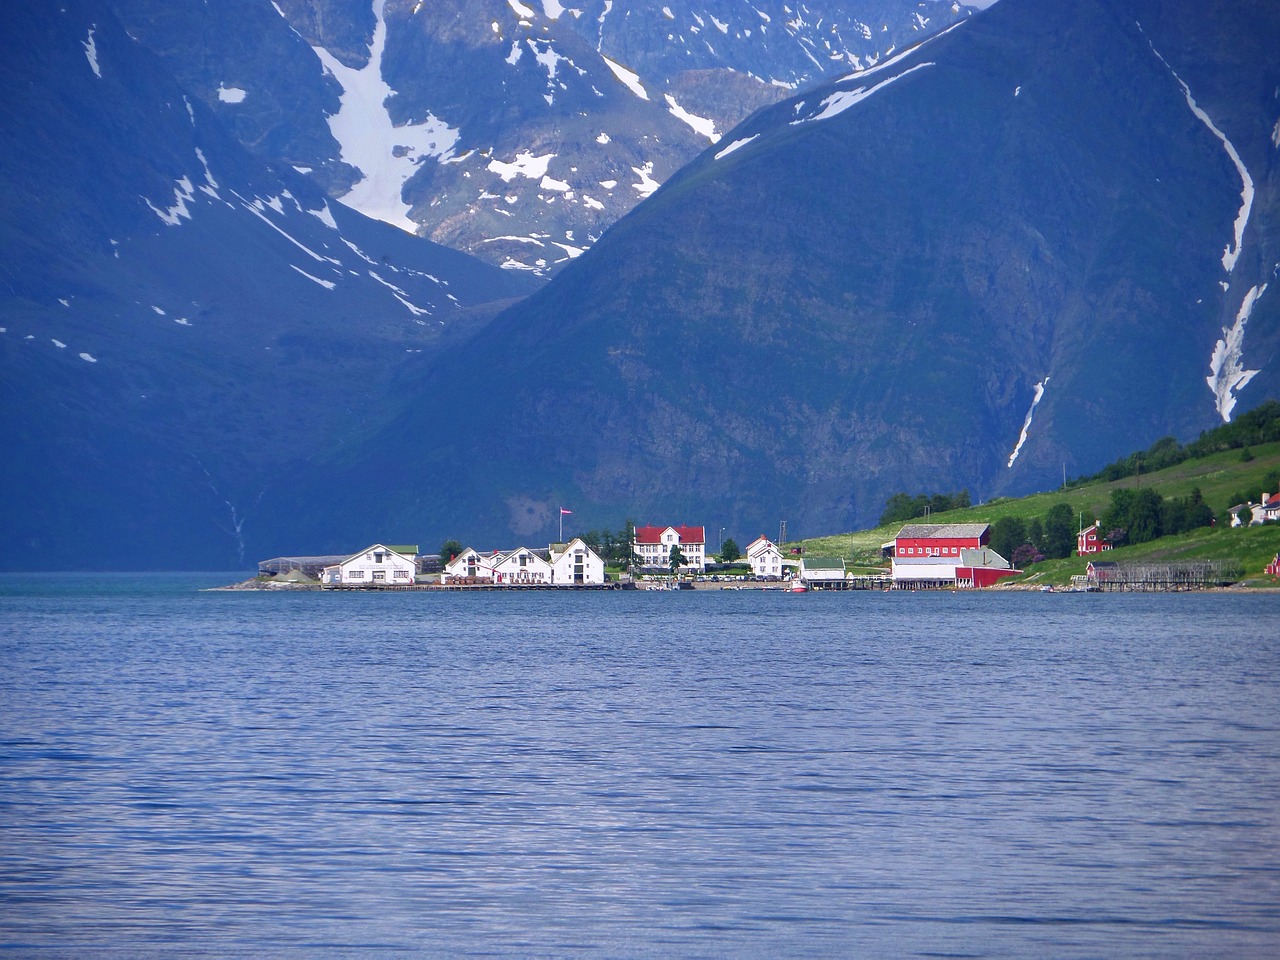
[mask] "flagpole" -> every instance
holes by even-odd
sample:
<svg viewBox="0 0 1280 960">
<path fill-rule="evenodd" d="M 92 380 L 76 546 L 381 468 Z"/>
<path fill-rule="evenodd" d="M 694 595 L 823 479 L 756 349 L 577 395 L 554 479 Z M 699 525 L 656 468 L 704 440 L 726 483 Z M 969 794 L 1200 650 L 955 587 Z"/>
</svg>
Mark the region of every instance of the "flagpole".
<svg viewBox="0 0 1280 960">
<path fill-rule="evenodd" d="M 559 536 L 558 543 L 563 543 L 563 514 L 564 516 L 563 508 L 560 508 L 559 515 Z"/>
</svg>

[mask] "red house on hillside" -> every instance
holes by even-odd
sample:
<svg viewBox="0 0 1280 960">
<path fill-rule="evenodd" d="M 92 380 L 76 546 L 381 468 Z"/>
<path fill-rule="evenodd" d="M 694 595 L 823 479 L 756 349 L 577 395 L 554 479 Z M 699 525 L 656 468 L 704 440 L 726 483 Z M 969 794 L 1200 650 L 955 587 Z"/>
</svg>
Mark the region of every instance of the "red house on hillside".
<svg viewBox="0 0 1280 960">
<path fill-rule="evenodd" d="M 1098 524 L 1095 523 L 1079 532 L 1077 538 L 1077 554 L 1083 556 L 1097 553 L 1113 549 L 1111 544 L 1106 541 L 1099 531 Z"/>
</svg>

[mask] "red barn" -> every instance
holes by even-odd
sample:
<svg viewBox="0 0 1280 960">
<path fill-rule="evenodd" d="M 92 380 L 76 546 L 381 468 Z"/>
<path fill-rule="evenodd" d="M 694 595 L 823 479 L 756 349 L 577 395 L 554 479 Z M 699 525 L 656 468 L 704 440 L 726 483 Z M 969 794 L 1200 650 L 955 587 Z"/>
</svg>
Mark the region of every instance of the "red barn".
<svg viewBox="0 0 1280 960">
<path fill-rule="evenodd" d="M 1021 572 L 1013 569 L 1009 563 L 989 548 L 990 526 L 984 523 L 956 523 L 952 524 L 909 524 L 901 528 L 892 546 L 892 575 L 895 586 L 952 584 L 969 587 L 990 586 L 1002 577 L 1014 575 Z"/>
</svg>

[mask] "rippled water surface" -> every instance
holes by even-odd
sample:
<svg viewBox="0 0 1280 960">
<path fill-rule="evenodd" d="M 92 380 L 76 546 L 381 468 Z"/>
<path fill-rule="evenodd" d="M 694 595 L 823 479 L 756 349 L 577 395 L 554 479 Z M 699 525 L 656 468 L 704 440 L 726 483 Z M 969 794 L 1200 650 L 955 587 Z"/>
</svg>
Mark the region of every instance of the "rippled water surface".
<svg viewBox="0 0 1280 960">
<path fill-rule="evenodd" d="M 0 577 L 0 944 L 11 955 L 770 957 L 1277 957 L 1280 944 L 1280 596 L 1169 595 L 656 593 L 356 594 L 198 592 L 231 577 Z"/>
</svg>

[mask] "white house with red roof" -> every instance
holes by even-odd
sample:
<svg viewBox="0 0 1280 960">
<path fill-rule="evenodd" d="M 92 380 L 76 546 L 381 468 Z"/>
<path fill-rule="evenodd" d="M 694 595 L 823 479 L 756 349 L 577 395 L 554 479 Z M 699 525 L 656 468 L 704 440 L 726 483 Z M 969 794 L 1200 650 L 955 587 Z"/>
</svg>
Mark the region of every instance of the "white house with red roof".
<svg viewBox="0 0 1280 960">
<path fill-rule="evenodd" d="M 1231 508 L 1231 525 L 1234 527 L 1242 525 L 1238 515 L 1247 508 L 1250 513 L 1249 525 L 1276 521 L 1280 519 L 1280 493 L 1270 494 L 1264 491 L 1258 503 L 1250 503 L 1238 505 Z"/>
<path fill-rule="evenodd" d="M 679 570 L 703 572 L 706 566 L 706 551 L 705 528 L 701 526 L 636 526 L 632 549 L 639 558 L 643 567 L 669 567 L 669 559 L 673 548 L 678 546 L 685 559 Z"/>
</svg>

